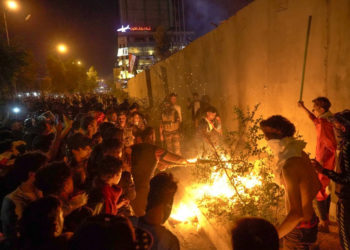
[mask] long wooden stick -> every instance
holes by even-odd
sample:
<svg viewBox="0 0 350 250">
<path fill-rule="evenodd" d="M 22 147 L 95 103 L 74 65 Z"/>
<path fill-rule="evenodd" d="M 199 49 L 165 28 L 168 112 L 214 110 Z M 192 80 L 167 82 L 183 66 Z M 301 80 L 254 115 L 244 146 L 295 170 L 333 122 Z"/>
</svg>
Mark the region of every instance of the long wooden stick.
<svg viewBox="0 0 350 250">
<path fill-rule="evenodd" d="M 310 32 L 311 28 L 312 16 L 309 16 L 308 23 L 308 25 L 306 37 L 306 43 L 305 47 L 304 58 L 302 74 L 301 85 L 300 92 L 300 96 L 299 101 L 302 101 L 303 95 L 304 83 L 305 73 L 307 57 L 308 49 L 309 40 Z"/>
</svg>

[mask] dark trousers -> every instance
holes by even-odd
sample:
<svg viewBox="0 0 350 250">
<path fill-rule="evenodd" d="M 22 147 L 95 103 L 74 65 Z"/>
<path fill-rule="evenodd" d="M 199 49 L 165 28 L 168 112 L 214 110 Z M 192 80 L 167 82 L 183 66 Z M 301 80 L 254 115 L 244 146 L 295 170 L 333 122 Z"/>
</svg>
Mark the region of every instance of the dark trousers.
<svg viewBox="0 0 350 250">
<path fill-rule="evenodd" d="M 337 204 L 337 217 L 339 228 L 339 232 L 340 242 L 344 250 L 349 250 L 350 248 L 350 199 L 339 199 L 339 200 Z"/>
<path fill-rule="evenodd" d="M 294 250 L 308 250 L 312 249 L 317 239 L 318 227 L 318 219 L 315 215 L 315 218 L 316 222 L 314 226 L 310 228 L 296 228 L 286 235 L 283 239 L 284 240 L 283 245 L 284 243 L 283 249 Z"/>
<path fill-rule="evenodd" d="M 331 196 L 329 195 L 326 200 L 321 201 L 317 201 L 317 205 L 320 218 L 323 221 L 328 221 L 329 219 L 329 212 L 330 206 Z"/>
</svg>

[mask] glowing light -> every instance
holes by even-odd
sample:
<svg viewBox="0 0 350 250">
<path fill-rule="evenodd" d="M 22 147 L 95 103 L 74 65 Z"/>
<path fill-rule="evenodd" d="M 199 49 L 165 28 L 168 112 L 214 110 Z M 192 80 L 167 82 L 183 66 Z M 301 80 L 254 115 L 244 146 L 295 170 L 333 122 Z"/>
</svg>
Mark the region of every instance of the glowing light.
<svg viewBox="0 0 350 250">
<path fill-rule="evenodd" d="M 233 178 L 230 180 L 226 173 L 222 168 L 214 167 L 208 182 L 203 184 L 195 183 L 186 188 L 186 193 L 192 199 L 182 199 L 181 203 L 177 206 L 174 206 L 174 210 L 171 216 L 172 219 L 179 221 L 183 223 L 187 223 L 198 217 L 200 211 L 195 202 L 208 198 L 215 198 L 222 199 L 233 205 L 238 201 L 239 197 L 237 196 L 249 197 L 251 191 L 260 186 L 262 186 L 262 177 L 254 170 L 247 174 Z M 229 157 L 222 155 L 220 157 L 222 162 L 226 168 L 232 168 L 233 166 Z M 257 168 L 262 164 L 262 160 L 252 162 L 255 168 Z M 191 163 L 197 162 L 197 159 L 188 159 L 187 161 Z M 250 197 L 257 201 L 259 197 Z M 234 187 L 235 185 L 237 189 L 237 192 Z"/>
<path fill-rule="evenodd" d="M 33 94 L 35 97 L 39 95 L 35 92 L 33 92 Z"/>
<path fill-rule="evenodd" d="M 123 32 L 123 33 L 127 31 L 128 30 L 130 30 L 130 25 L 129 25 L 125 27 L 122 25 L 122 27 L 116 30 L 119 32 Z"/>
<path fill-rule="evenodd" d="M 82 62 L 81 61 L 77 61 L 78 66 L 79 65 L 82 65 Z"/>
<path fill-rule="evenodd" d="M 188 159 L 187 162 L 191 163 L 195 163 L 199 160 L 196 158 L 192 159 Z"/>
<path fill-rule="evenodd" d="M 17 94 L 19 95 L 17 96 L 21 98 L 23 96 L 21 94 Z"/>
<path fill-rule="evenodd" d="M 172 211 L 171 218 L 177 221 L 184 222 L 192 221 L 196 221 L 199 211 L 198 207 L 192 202 L 188 202 L 190 203 L 182 203 L 178 206 Z"/>
<path fill-rule="evenodd" d="M 58 52 L 63 54 L 67 53 L 67 49 L 68 50 L 66 45 L 62 44 L 59 44 L 57 47 Z"/>
<path fill-rule="evenodd" d="M 149 26 L 140 26 L 130 27 L 130 25 L 125 26 L 125 28 L 122 24 L 122 27 L 116 30 L 119 32 L 123 32 L 124 33 L 128 31 L 128 30 L 133 31 L 150 31 L 153 29 Z"/>
<path fill-rule="evenodd" d="M 26 96 L 30 96 L 30 93 L 26 93 Z"/>
<path fill-rule="evenodd" d="M 133 31 L 151 31 L 151 27 L 149 26 L 137 26 L 135 27 L 131 27 L 130 30 Z"/>
<path fill-rule="evenodd" d="M 15 106 L 12 110 L 13 112 L 17 114 L 18 113 L 20 112 L 20 108 L 16 107 Z"/>
<path fill-rule="evenodd" d="M 18 3 L 15 1 L 6 1 L 6 4 L 9 9 L 13 10 L 17 10 L 19 7 Z"/>
</svg>

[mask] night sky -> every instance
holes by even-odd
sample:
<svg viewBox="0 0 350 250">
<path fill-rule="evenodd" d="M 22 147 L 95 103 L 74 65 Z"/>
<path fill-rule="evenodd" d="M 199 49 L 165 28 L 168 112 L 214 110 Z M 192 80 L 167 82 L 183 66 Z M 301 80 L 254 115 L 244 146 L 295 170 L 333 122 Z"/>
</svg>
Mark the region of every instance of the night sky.
<svg viewBox="0 0 350 250">
<path fill-rule="evenodd" d="M 112 69 L 116 59 L 115 56 L 117 43 L 116 30 L 119 25 L 118 14 L 118 0 L 20 0 L 21 8 L 17 13 L 8 13 L 8 20 L 10 35 L 13 40 L 19 41 L 27 48 L 33 52 L 35 58 L 41 66 L 41 72 L 45 72 L 44 67 L 46 58 L 50 53 L 54 53 L 57 43 L 62 42 L 66 43 L 69 47 L 69 56 L 81 60 L 86 67 L 94 65 L 101 76 L 105 77 L 112 76 Z M 252 0 L 185 0 L 186 4 L 186 17 L 187 27 L 195 32 L 195 37 L 201 36 L 216 27 L 211 23 L 218 24 L 232 15 L 239 9 L 251 2 Z M 29 14 L 31 15 L 30 19 L 25 22 L 25 17 Z"/>
</svg>

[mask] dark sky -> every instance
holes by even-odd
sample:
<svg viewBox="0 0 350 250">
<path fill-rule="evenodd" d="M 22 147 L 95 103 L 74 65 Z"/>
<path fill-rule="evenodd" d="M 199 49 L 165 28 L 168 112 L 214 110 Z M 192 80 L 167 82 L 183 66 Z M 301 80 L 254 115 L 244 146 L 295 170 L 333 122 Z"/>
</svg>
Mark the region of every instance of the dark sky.
<svg viewBox="0 0 350 250">
<path fill-rule="evenodd" d="M 116 29 L 118 26 L 118 0 L 21 0 L 21 10 L 16 13 L 8 13 L 8 19 L 10 35 L 12 39 L 21 41 L 26 47 L 32 51 L 35 57 L 42 66 L 42 71 L 44 72 L 45 59 L 49 53 L 54 53 L 56 45 L 60 42 L 66 43 L 69 47 L 69 56 L 83 61 L 86 67 L 94 65 L 101 76 L 106 77 L 111 76 L 116 54 Z M 186 4 L 186 20 L 188 29 L 195 31 L 196 37 L 202 35 L 215 28 L 211 23 L 217 24 L 231 16 L 240 8 L 253 0 L 185 0 Z M 31 14 L 31 18 L 27 21 L 24 20 L 27 14 Z"/>
</svg>

